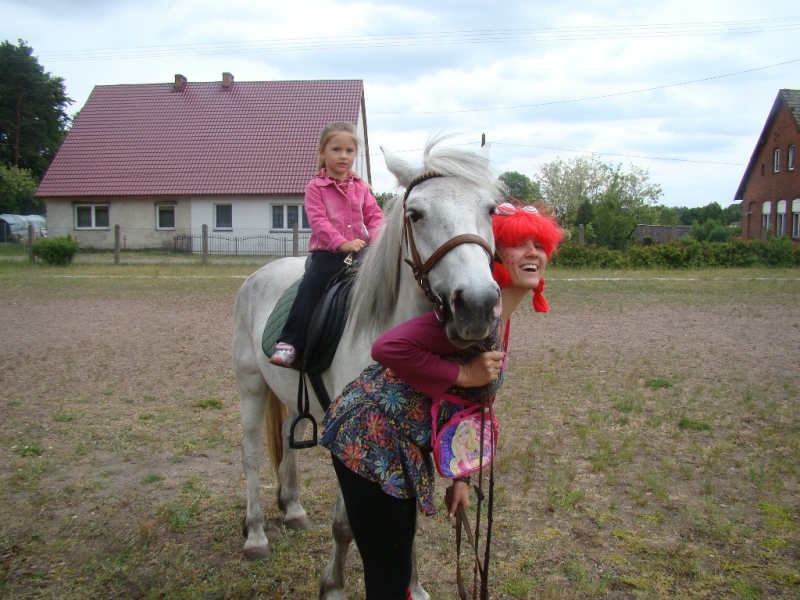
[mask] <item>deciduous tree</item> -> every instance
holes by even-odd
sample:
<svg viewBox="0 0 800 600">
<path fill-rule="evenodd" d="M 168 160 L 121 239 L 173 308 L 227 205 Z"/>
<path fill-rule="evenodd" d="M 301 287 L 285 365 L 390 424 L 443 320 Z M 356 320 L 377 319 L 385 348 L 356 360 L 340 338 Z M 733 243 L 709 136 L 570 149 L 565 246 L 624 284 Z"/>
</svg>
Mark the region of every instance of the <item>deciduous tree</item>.
<svg viewBox="0 0 800 600">
<path fill-rule="evenodd" d="M 505 186 L 510 196 L 525 203 L 530 203 L 541 199 L 542 197 L 538 183 L 533 181 L 524 174 L 514 171 L 508 171 L 500 175 L 499 178 Z"/>
</svg>

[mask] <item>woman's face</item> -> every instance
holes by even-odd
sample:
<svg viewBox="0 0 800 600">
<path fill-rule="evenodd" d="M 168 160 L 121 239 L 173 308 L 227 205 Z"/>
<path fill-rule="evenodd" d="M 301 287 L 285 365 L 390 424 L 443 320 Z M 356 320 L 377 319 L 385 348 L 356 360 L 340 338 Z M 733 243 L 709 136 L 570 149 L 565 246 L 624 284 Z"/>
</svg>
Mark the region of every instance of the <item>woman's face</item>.
<svg viewBox="0 0 800 600">
<path fill-rule="evenodd" d="M 512 281 L 511 286 L 519 289 L 532 290 L 537 287 L 546 267 L 548 259 L 540 243 L 531 238 L 527 238 L 520 244 L 516 246 L 505 246 L 498 244 L 497 251 L 505 268 L 511 277 Z"/>
</svg>

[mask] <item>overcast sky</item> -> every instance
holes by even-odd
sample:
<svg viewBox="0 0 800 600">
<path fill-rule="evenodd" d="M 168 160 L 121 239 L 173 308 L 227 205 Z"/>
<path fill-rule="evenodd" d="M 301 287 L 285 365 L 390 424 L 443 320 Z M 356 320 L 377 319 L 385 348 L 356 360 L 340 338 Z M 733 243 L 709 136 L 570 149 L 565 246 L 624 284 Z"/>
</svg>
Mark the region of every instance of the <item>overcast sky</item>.
<svg viewBox="0 0 800 600">
<path fill-rule="evenodd" d="M 463 134 L 453 142 L 478 146 L 483 133 L 492 144 L 491 157 L 498 173 L 512 169 L 533 178 L 542 163 L 596 153 L 607 163 L 642 166 L 664 190 L 660 203 L 670 206 L 730 205 L 778 89 L 800 87 L 800 3 L 780 0 L 760 4 L 741 0 L 605 1 L 537 2 L 533 0 L 380 1 L 167 0 L 0 0 L 0 39 L 27 41 L 46 70 L 64 78 L 74 114 L 86 101 L 94 85 L 171 82 L 177 72 L 195 82 L 220 80 L 223 70 L 233 73 L 237 81 L 296 79 L 362 79 L 364 83 L 375 192 L 393 191 L 395 184 L 376 151 L 382 145 L 417 163 L 429 133 L 438 129 Z"/>
</svg>

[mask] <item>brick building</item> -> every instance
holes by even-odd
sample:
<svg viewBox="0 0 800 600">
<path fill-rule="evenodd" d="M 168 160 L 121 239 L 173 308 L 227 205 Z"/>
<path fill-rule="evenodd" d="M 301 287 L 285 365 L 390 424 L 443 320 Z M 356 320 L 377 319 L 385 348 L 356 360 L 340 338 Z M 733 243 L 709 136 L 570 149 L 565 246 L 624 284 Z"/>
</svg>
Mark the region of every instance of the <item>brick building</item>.
<svg viewBox="0 0 800 600">
<path fill-rule="evenodd" d="M 796 247 L 800 247 L 800 159 L 797 155 L 800 144 L 800 90 L 782 89 L 778 93 L 736 193 L 735 200 L 742 200 L 742 239 L 766 239 L 767 235 L 789 236 Z"/>
</svg>

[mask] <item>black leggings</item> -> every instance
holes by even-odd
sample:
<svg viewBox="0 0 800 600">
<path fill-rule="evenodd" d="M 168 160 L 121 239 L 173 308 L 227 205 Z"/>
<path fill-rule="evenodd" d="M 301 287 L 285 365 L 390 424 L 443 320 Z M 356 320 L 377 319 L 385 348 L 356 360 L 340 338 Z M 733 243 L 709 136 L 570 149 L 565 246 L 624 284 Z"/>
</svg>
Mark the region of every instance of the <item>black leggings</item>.
<svg viewBox="0 0 800 600">
<path fill-rule="evenodd" d="M 384 493 L 379 484 L 368 480 L 352 471 L 333 455 L 333 463 L 343 496 L 351 530 L 362 558 L 366 591 L 366 600 L 411 600 L 409 588 L 412 569 L 412 551 L 416 528 L 416 498 L 405 499 L 395 498 Z"/>
<path fill-rule="evenodd" d="M 330 280 L 342 270 L 347 254 L 324 251 L 313 251 L 312 256 L 299 287 L 294 301 L 281 334 L 278 341 L 288 343 L 295 347 L 298 358 L 302 358 L 305 348 L 308 327 L 315 309 L 321 298 Z"/>
</svg>

